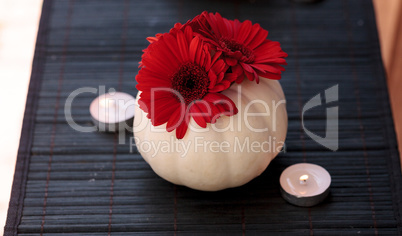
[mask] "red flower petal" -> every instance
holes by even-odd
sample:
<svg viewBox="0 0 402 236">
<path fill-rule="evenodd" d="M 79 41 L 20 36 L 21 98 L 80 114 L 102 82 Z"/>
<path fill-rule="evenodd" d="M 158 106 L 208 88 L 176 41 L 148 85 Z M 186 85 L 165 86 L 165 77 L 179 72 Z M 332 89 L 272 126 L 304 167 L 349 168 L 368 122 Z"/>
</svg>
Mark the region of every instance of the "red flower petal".
<svg viewBox="0 0 402 236">
<path fill-rule="evenodd" d="M 234 58 L 229 57 L 225 57 L 225 62 L 230 66 L 235 66 L 238 62 L 238 60 Z"/>
<path fill-rule="evenodd" d="M 250 33 L 252 26 L 252 25 L 251 21 L 247 20 L 240 24 L 240 28 L 237 36 L 236 41 L 240 43 L 244 43 L 244 42 L 248 37 Z"/>
<path fill-rule="evenodd" d="M 206 128 L 207 124 L 205 119 L 204 116 L 205 116 L 204 112 L 201 111 L 197 104 L 198 103 L 193 103 L 190 108 L 191 116 L 198 125 L 203 128 Z"/>
<path fill-rule="evenodd" d="M 185 119 L 184 121 L 180 123 L 180 124 L 176 129 L 176 138 L 178 139 L 182 139 L 185 135 L 187 131 L 188 127 L 188 119 Z"/>
<path fill-rule="evenodd" d="M 181 56 L 182 61 L 188 60 L 189 59 L 188 48 L 188 43 L 184 35 L 180 30 L 177 35 L 177 42 Z"/>
<path fill-rule="evenodd" d="M 178 128 L 179 126 L 184 120 L 186 112 L 186 107 L 184 106 L 180 106 L 179 109 L 175 110 L 170 117 L 167 123 L 166 131 L 170 132 Z"/>
</svg>

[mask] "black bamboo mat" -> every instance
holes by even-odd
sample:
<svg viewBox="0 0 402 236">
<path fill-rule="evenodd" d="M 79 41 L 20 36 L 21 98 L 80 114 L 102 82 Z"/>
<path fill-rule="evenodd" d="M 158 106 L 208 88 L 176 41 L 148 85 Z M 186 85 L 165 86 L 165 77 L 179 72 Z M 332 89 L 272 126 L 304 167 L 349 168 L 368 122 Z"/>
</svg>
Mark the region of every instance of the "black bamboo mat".
<svg viewBox="0 0 402 236">
<path fill-rule="evenodd" d="M 317 4 L 298 4 L 283 0 L 221 1 L 181 0 L 122 0 L 106 1 L 84 0 L 45 0 L 40 26 L 10 205 L 5 235 L 38 235 L 158 235 L 314 235 L 401 235 L 401 173 L 378 42 L 372 3 L 368 0 L 325 0 Z M 270 31 L 270 39 L 280 41 L 285 51 L 289 53 L 287 70 L 281 81 L 288 101 L 289 129 L 286 144 L 286 152 L 277 157 L 262 175 L 245 186 L 213 193 L 201 192 L 170 184 L 157 176 L 135 151 L 130 153 L 130 133 L 126 137 L 126 144 L 118 144 L 117 135 L 97 132 L 87 133 L 77 132 L 68 125 L 64 113 L 64 105 L 69 94 L 78 88 L 90 87 L 98 89 L 100 85 L 135 95 L 135 77 L 142 50 L 148 45 L 144 37 L 167 31 L 176 21 L 184 22 L 204 10 L 217 11 L 227 18 L 249 19 Z M 302 208 L 290 205 L 281 198 L 279 190 L 279 175 L 287 166 L 301 162 L 311 162 L 325 167 L 332 176 L 331 194 L 323 204 L 309 208 Z M 315 95 L 334 85 L 339 85 L 339 101 L 313 109 L 305 114 L 306 128 L 324 137 L 326 107 L 339 106 L 339 150 L 332 152 L 314 141 L 303 132 L 301 125 L 301 110 L 304 104 Z M 72 107 L 73 118 L 79 125 L 90 126 L 89 103 L 98 95 L 87 92 L 75 97 Z"/>
</svg>

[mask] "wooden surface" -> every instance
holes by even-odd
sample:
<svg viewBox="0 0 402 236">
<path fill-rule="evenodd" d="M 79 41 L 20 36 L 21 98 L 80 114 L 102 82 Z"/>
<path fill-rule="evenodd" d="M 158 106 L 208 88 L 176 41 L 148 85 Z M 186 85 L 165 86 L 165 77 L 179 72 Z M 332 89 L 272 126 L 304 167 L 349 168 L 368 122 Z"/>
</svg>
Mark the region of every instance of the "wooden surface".
<svg viewBox="0 0 402 236">
<path fill-rule="evenodd" d="M 388 87 L 392 108 L 393 115 L 398 142 L 399 149 L 399 153 L 402 153 L 402 78 L 402 5 L 402 1 L 398 0 L 373 0 L 376 12 L 376 16 L 381 46 L 382 56 L 387 76 Z"/>
<path fill-rule="evenodd" d="M 0 235 L 3 235 L 3 230 L 6 220 L 17 155 L 18 148 L 27 94 L 33 56 L 41 11 L 41 6 L 42 0 L 0 0 L 0 85 L 3 88 L 0 93 L 0 118 L 1 130 L 4 135 L 0 135 Z"/>
<path fill-rule="evenodd" d="M 281 0 L 248 2 L 242 1 L 139 1 L 45 0 L 23 128 L 5 235 L 77 235 L 203 235 L 207 234 L 254 235 L 353 235 L 396 235 L 402 233 L 401 215 L 402 183 L 397 149 L 371 1 L 324 1 L 315 5 L 300 5 Z M 101 133 L 80 133 L 70 127 L 65 120 L 63 107 L 68 95 L 78 88 L 105 85 L 135 95 L 135 76 L 142 49 L 146 47 L 146 36 L 166 31 L 177 21 L 183 22 L 206 9 L 219 12 L 229 18 L 249 19 L 270 31 L 270 39 L 280 41 L 285 51 L 289 53 L 287 70 L 281 82 L 288 101 L 289 129 L 286 144 L 286 152 L 278 156 L 261 176 L 242 187 L 213 193 L 200 192 L 171 184 L 159 178 L 135 151 L 130 154 L 129 133 L 126 137 L 126 144 L 118 144 L 116 135 Z M 302 208 L 290 205 L 281 198 L 279 190 L 279 175 L 287 166 L 301 162 L 311 162 L 325 167 L 332 176 L 331 194 L 323 204 L 309 208 Z M 301 126 L 301 111 L 305 102 L 334 85 L 339 85 L 339 100 L 327 107 L 339 106 L 339 149 L 334 153 L 308 137 Z M 75 121 L 81 125 L 92 125 L 88 107 L 97 94 L 87 93 L 75 98 L 72 109 Z M 304 117 L 307 128 L 321 136 L 325 134 L 326 106 L 310 110 Z"/>
</svg>

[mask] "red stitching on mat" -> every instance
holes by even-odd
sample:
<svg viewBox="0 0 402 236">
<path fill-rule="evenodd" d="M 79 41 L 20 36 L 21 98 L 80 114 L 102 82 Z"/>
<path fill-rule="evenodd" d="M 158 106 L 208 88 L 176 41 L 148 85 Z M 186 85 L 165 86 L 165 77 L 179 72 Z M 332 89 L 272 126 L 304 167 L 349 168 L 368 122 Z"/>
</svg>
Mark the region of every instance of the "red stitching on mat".
<svg viewBox="0 0 402 236">
<path fill-rule="evenodd" d="M 292 21 L 292 28 L 293 48 L 293 52 L 295 60 L 295 70 L 296 74 L 297 88 L 298 104 L 300 113 L 300 117 L 302 117 L 302 109 L 303 105 L 302 104 L 301 83 L 300 70 L 298 54 L 297 30 L 296 19 L 294 5 L 293 3 L 292 6 L 292 17 L 291 15 Z M 303 162 L 306 162 L 305 141 L 304 138 L 304 132 L 303 127 L 301 122 L 300 125 L 300 137 L 302 148 L 303 158 Z M 311 209 L 309 206 L 308 210 L 309 230 L 310 235 L 314 235 L 312 220 L 311 213 Z"/>
<path fill-rule="evenodd" d="M 242 203 L 243 205 L 241 209 L 241 213 L 242 229 L 242 235 L 245 236 L 246 229 L 245 214 L 244 203 Z"/>
<path fill-rule="evenodd" d="M 117 147 L 118 137 L 117 133 L 115 133 L 114 138 L 114 144 L 113 155 L 112 174 L 111 184 L 110 191 L 110 195 L 109 212 L 108 231 L 108 235 L 111 235 L 111 226 L 112 222 L 113 204 L 114 189 L 115 173 L 116 165 Z"/>
<path fill-rule="evenodd" d="M 117 91 L 121 91 L 122 84 L 124 72 L 125 53 L 127 36 L 128 22 L 129 3 L 128 0 L 125 0 L 124 5 L 124 11 L 122 31 L 121 40 L 120 66 L 119 71 L 119 76 L 118 87 Z M 112 175 L 110 193 L 109 213 L 108 230 L 108 235 L 110 236 L 111 234 L 112 223 L 113 205 L 114 201 L 113 200 L 114 195 L 115 173 L 116 167 L 117 151 L 118 135 L 117 130 L 114 137 L 113 163 L 112 166 Z"/>
<path fill-rule="evenodd" d="M 359 120 L 359 126 L 361 137 L 363 148 L 364 158 L 364 162 L 366 170 L 368 188 L 370 204 L 372 215 L 373 224 L 374 230 L 375 235 L 378 235 L 376 216 L 375 208 L 373 200 L 372 186 L 369 167 L 368 164 L 368 158 L 366 141 L 362 119 L 361 108 L 360 93 L 358 83 L 358 78 L 357 74 L 354 54 L 353 39 L 352 31 L 351 26 L 352 24 L 347 6 L 347 2 L 343 1 L 343 5 L 345 17 L 348 24 L 347 25 L 348 36 L 350 48 L 350 57 L 352 68 L 353 79 L 354 85 L 354 91 L 356 98 L 357 112 Z"/>
<path fill-rule="evenodd" d="M 65 35 L 63 44 L 62 57 L 61 66 L 59 75 L 58 84 L 57 94 L 55 107 L 52 126 L 50 146 L 49 152 L 49 156 L 46 181 L 45 192 L 43 206 L 42 218 L 40 231 L 40 235 L 42 236 L 44 232 L 45 219 L 48 195 L 48 191 L 50 179 L 51 168 L 54 148 L 55 144 L 54 144 L 56 132 L 56 125 L 58 117 L 58 112 L 60 105 L 60 96 L 62 88 L 64 76 L 66 58 L 66 54 L 68 47 L 70 33 L 71 27 L 71 22 L 73 10 L 74 0 L 70 0 L 69 5 L 67 21 Z"/>
<path fill-rule="evenodd" d="M 302 104 L 301 83 L 300 69 L 298 57 L 298 49 L 297 44 L 298 46 L 297 39 L 296 18 L 294 9 L 294 5 L 292 3 L 292 30 L 293 48 L 293 52 L 295 60 L 294 62 L 295 66 L 296 77 L 297 87 L 297 93 L 300 119 L 302 116 L 302 110 L 303 104 Z M 303 157 L 303 162 L 306 162 L 305 143 L 305 141 L 302 123 L 300 121 L 300 131 L 301 129 L 300 138 L 302 147 Z"/>
</svg>

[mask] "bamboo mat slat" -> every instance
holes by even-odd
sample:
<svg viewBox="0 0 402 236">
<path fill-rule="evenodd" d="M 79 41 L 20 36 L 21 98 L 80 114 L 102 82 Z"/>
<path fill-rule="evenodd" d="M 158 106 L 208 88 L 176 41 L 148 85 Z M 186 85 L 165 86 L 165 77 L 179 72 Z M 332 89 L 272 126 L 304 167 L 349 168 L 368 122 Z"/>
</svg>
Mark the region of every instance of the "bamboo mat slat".
<svg viewBox="0 0 402 236">
<path fill-rule="evenodd" d="M 367 0 L 325 0 L 317 4 L 296 4 L 291 1 L 275 0 L 202 1 L 198 0 L 117 0 L 113 1 L 83 0 L 44 0 L 23 127 L 6 227 L 5 235 L 152 235 L 391 235 L 402 235 L 402 182 L 399 160 L 379 47 L 372 3 Z M 242 187 L 211 193 L 197 191 L 171 184 L 159 178 L 143 160 L 135 149 L 130 153 L 130 133 L 125 136 L 126 144 L 118 144 L 115 134 L 101 133 L 79 133 L 69 126 L 64 115 L 64 104 L 69 94 L 78 88 L 103 86 L 136 95 L 135 80 L 142 49 L 148 44 L 145 38 L 160 32 L 166 32 L 176 22 L 184 22 L 203 11 L 219 12 L 227 18 L 249 19 L 269 30 L 270 39 L 280 41 L 283 48 L 290 55 L 281 83 L 287 98 L 289 126 L 285 153 L 281 153 L 261 176 Z M 288 204 L 281 198 L 279 190 L 279 176 L 287 166 L 304 161 L 321 165 L 331 173 L 332 181 L 330 196 L 321 204 L 310 208 L 301 208 Z M 301 105 L 333 85 L 339 85 L 339 101 L 333 104 L 339 106 L 339 150 L 332 152 L 311 139 L 301 128 Z M 88 106 L 97 94 L 86 93 L 77 97 L 72 104 L 72 114 L 76 123 L 90 127 L 91 121 Z M 306 127 L 321 136 L 325 136 L 326 106 L 311 109 L 304 117 Z"/>
</svg>

